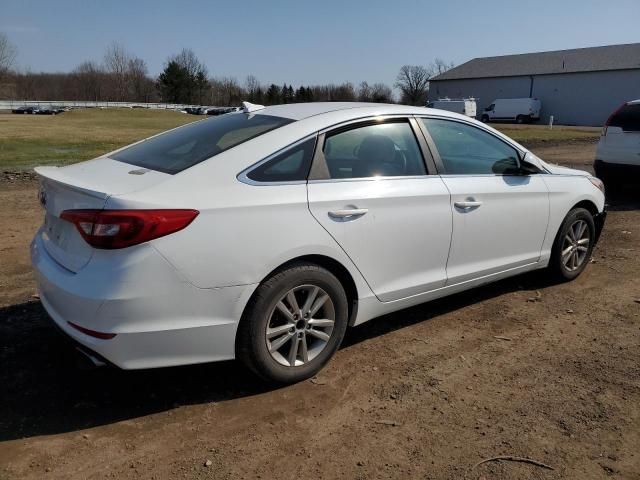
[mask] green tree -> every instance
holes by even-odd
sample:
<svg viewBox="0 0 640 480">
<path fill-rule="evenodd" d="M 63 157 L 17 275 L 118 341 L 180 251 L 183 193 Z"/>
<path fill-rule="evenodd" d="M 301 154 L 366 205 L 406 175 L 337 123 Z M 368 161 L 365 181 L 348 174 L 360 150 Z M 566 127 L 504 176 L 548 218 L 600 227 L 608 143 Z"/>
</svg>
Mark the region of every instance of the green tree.
<svg viewBox="0 0 640 480">
<path fill-rule="evenodd" d="M 188 70 L 175 61 L 169 61 L 164 70 L 158 77 L 157 86 L 163 101 L 171 103 L 189 103 L 190 99 L 190 78 Z"/>
<path fill-rule="evenodd" d="M 268 89 L 266 93 L 266 103 L 269 105 L 273 105 L 281 103 L 281 90 L 276 84 L 271 84 Z"/>
</svg>

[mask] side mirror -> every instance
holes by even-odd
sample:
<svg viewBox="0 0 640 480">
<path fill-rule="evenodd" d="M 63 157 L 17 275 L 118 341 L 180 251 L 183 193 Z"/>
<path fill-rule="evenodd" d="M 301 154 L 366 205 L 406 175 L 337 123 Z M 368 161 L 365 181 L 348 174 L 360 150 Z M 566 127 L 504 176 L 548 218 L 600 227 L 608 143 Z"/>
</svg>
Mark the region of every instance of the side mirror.
<svg viewBox="0 0 640 480">
<path fill-rule="evenodd" d="M 534 155 L 530 152 L 526 152 L 526 153 L 522 159 L 520 159 L 520 168 L 526 175 L 540 173 L 544 171 L 544 169 L 539 159 Z"/>
</svg>

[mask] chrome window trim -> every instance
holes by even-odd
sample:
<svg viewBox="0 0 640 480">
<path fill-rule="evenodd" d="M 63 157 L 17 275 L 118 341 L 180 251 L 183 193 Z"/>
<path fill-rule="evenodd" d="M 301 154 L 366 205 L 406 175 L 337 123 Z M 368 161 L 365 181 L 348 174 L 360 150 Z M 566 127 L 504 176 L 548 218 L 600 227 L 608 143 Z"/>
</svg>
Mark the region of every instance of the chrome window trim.
<svg viewBox="0 0 640 480">
<path fill-rule="evenodd" d="M 239 182 L 253 186 L 265 186 L 288 185 L 299 185 L 307 183 L 307 179 L 288 181 L 276 181 L 270 182 L 253 180 L 247 176 L 255 169 L 279 155 L 313 138 L 316 138 L 316 147 L 317 145 L 317 139 L 318 133 L 316 132 L 284 147 L 248 167 L 239 173 L 236 177 Z"/>
<path fill-rule="evenodd" d="M 428 179 L 439 178 L 438 175 L 426 175 L 396 176 L 385 176 L 363 177 L 341 178 L 336 178 L 308 180 L 308 184 L 323 183 L 333 183 L 354 182 L 371 181 L 373 182 L 378 181 L 399 180 Z"/>
</svg>

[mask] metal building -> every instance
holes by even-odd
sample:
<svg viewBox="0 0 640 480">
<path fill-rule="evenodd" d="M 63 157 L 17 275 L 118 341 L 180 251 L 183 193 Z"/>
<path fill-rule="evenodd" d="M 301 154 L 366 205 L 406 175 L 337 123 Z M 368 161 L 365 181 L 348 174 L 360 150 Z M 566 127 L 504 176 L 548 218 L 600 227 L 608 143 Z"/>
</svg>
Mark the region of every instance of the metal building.
<svg viewBox="0 0 640 480">
<path fill-rule="evenodd" d="M 430 101 L 445 97 L 451 98 L 476 97 L 479 119 L 485 107 L 498 98 L 517 98 L 528 97 L 540 99 L 542 104 L 541 122 L 548 122 L 549 116 L 553 114 L 555 124 L 601 126 L 615 109 L 626 101 L 640 98 L 640 43 L 544 52 L 479 58 L 467 62 L 431 79 L 429 94 Z"/>
</svg>

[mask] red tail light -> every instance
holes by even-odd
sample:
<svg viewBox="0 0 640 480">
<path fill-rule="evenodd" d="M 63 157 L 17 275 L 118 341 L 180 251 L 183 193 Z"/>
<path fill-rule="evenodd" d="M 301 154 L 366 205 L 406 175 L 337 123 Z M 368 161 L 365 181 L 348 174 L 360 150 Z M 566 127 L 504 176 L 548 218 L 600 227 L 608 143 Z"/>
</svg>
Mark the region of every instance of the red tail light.
<svg viewBox="0 0 640 480">
<path fill-rule="evenodd" d="M 104 249 L 113 249 L 124 248 L 174 233 L 187 227 L 196 217 L 200 213 L 196 210 L 106 210 L 90 210 L 67 210 L 62 212 L 60 218 L 73 223 L 86 242 L 95 248 Z"/>
</svg>

